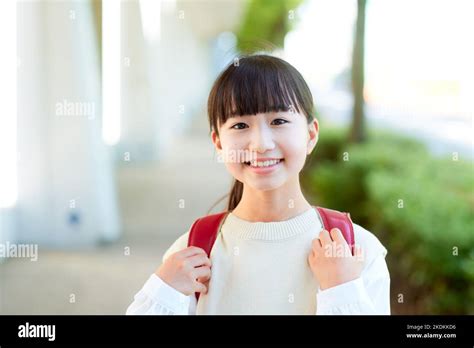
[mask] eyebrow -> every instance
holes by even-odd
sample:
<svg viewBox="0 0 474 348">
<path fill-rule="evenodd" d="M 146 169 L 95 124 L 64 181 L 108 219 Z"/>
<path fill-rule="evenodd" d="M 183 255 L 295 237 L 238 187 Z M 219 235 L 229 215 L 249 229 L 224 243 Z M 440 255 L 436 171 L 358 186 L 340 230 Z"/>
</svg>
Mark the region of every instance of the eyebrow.
<svg viewBox="0 0 474 348">
<path fill-rule="evenodd" d="M 240 115 L 234 114 L 229 116 L 228 119 L 228 120 L 232 118 L 245 117 L 252 117 L 257 116 L 260 114 L 266 114 L 266 116 L 273 116 L 276 114 L 278 114 L 284 112 L 289 112 L 288 110 L 284 111 L 285 110 L 281 110 L 279 111 L 271 111 L 266 113 L 262 113 L 249 115 Z"/>
</svg>

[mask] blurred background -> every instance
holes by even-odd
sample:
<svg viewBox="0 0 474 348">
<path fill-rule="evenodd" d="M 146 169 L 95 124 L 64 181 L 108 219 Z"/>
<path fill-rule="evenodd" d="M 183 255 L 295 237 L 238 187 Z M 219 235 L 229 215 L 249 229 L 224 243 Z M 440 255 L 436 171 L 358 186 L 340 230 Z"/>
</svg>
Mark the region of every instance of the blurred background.
<svg viewBox="0 0 474 348">
<path fill-rule="evenodd" d="M 312 204 L 350 212 L 353 220 L 374 233 L 388 249 L 387 261 L 391 275 L 392 314 L 474 314 L 474 178 L 473 174 L 474 50 L 472 43 L 474 3 L 469 0 L 380 0 L 129 0 L 84 0 L 76 1 L 0 1 L 2 57 L 0 68 L 1 103 L 0 134 L 0 314 L 124 314 L 133 297 L 160 263 L 164 251 L 202 215 L 223 210 L 227 200 L 217 201 L 228 193 L 232 178 L 218 160 L 209 135 L 206 112 L 207 96 L 214 79 L 238 54 L 264 51 L 286 59 L 301 72 L 313 91 L 316 117 L 320 120 L 320 141 L 301 174 L 304 190 Z"/>
</svg>

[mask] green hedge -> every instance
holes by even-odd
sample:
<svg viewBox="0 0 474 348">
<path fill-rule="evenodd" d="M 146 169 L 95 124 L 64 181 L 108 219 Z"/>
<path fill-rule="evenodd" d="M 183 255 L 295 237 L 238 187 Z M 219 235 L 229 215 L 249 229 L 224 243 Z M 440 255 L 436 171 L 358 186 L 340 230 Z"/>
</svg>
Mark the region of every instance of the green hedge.
<svg viewBox="0 0 474 348">
<path fill-rule="evenodd" d="M 440 314 L 458 313 L 463 314 L 474 314 L 474 182 L 472 163 L 433 158 L 422 144 L 408 138 L 381 132 L 370 132 L 369 141 L 363 144 L 348 144 L 346 140 L 347 129 L 336 129 L 326 128 L 322 124 L 319 143 L 302 176 L 303 189 L 317 204 L 344 211 L 350 211 L 354 221 L 376 234 L 389 251 L 387 258 L 392 279 L 392 312 L 397 313 Z M 403 304 L 398 302 L 398 294 L 403 294 Z"/>
</svg>

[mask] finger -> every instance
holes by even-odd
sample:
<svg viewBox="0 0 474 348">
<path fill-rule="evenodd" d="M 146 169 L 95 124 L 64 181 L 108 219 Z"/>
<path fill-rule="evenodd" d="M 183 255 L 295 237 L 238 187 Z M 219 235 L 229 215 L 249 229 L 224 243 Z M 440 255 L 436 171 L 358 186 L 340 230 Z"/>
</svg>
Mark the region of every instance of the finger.
<svg viewBox="0 0 474 348">
<path fill-rule="evenodd" d="M 343 245 L 343 249 L 344 248 L 347 255 L 353 255 L 351 245 L 350 247 L 346 240 L 342 234 L 341 230 L 337 228 L 333 228 L 331 231 L 331 236 L 336 243 Z"/>
<path fill-rule="evenodd" d="M 210 278 L 211 277 L 200 277 L 202 278 L 197 278 L 196 280 L 201 283 L 205 285 L 205 286 L 209 286 L 208 285 Z"/>
<path fill-rule="evenodd" d="M 335 228 L 331 229 L 330 235 L 333 241 L 344 244 L 347 244 L 347 242 L 342 234 L 341 230 L 338 228 Z"/>
<path fill-rule="evenodd" d="M 195 270 L 193 272 L 193 278 L 198 279 L 200 279 L 201 282 L 204 282 L 210 279 L 211 273 L 211 271 L 209 267 L 203 266 L 201 267 L 195 268 Z"/>
<path fill-rule="evenodd" d="M 194 292 L 205 293 L 207 293 L 207 288 L 203 283 L 196 281 L 194 284 Z"/>
<path fill-rule="evenodd" d="M 185 258 L 195 255 L 202 254 L 207 255 L 205 251 L 201 248 L 193 246 L 189 247 L 186 247 L 188 248 L 181 250 L 183 251 L 178 252 L 179 256 Z"/>
<path fill-rule="evenodd" d="M 193 267 L 205 266 L 204 265 L 211 267 L 211 262 L 207 255 L 203 254 L 199 254 L 187 258 L 186 261 L 188 263 Z"/>
<path fill-rule="evenodd" d="M 315 238 L 314 240 L 313 238 L 312 245 L 312 252 L 315 252 L 313 251 L 318 250 L 323 247 L 322 246 L 321 242 L 319 238 Z"/>
<path fill-rule="evenodd" d="M 332 242 L 332 240 L 328 231 L 324 229 L 320 232 L 319 237 L 319 238 L 321 242 L 321 246 L 323 247 L 328 244 L 331 244 Z"/>
<path fill-rule="evenodd" d="M 310 266 L 311 264 L 315 258 L 315 254 L 314 251 L 311 251 L 308 256 L 307 261 Z"/>
</svg>

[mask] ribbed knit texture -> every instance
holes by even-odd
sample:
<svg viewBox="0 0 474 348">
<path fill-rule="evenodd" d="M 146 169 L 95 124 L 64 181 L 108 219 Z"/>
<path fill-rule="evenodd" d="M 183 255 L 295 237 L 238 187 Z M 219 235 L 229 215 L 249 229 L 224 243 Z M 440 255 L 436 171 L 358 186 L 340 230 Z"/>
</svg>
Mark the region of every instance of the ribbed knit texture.
<svg viewBox="0 0 474 348">
<path fill-rule="evenodd" d="M 316 309 L 316 296 L 318 285 L 307 262 L 307 258 L 311 250 L 312 240 L 318 236 L 322 226 L 315 209 L 309 209 L 303 213 L 284 221 L 274 222 L 250 222 L 239 218 L 231 212 L 226 218 L 211 252 L 212 272 L 208 294 L 200 297 L 196 310 L 199 314 L 314 314 Z"/>
<path fill-rule="evenodd" d="M 284 240 L 290 238 L 303 234 L 316 227 L 316 223 L 319 221 L 319 217 L 315 210 L 316 209 L 310 209 L 288 220 L 275 222 L 251 222 L 241 219 L 232 213 L 228 215 L 222 229 L 226 229 L 226 233 L 232 234 L 233 237 L 245 240 L 274 241 Z"/>
</svg>

